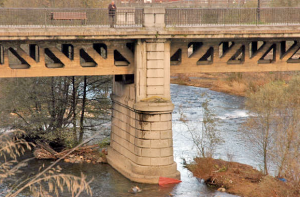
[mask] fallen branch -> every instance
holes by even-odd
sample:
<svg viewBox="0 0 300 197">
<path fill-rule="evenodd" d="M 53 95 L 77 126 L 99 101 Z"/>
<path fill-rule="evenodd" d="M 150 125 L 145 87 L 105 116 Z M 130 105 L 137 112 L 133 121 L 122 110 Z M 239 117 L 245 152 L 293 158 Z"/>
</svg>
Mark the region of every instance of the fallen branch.
<svg viewBox="0 0 300 197">
<path fill-rule="evenodd" d="M 37 142 L 37 146 L 38 145 L 35 149 L 33 155 L 34 153 L 35 158 L 40 159 L 57 159 L 62 157 L 66 154 L 72 150 L 73 149 L 67 149 L 59 153 L 52 149 L 48 144 L 41 142 Z M 75 150 L 74 149 L 74 154 L 80 155 L 82 154 L 89 153 L 95 151 L 98 147 L 98 145 L 92 145 L 88 146 L 80 147 Z"/>
</svg>

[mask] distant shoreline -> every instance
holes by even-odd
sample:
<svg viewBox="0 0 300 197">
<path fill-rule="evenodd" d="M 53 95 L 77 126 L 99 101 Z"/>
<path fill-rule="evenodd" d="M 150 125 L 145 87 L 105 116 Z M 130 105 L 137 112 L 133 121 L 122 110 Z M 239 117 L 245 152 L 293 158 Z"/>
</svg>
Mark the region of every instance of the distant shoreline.
<svg viewBox="0 0 300 197">
<path fill-rule="evenodd" d="M 268 72 L 264 73 L 211 73 L 213 74 L 207 73 L 181 74 L 178 74 L 171 76 L 171 83 L 174 84 L 184 85 L 198 87 L 208 88 L 211 90 L 237 96 L 246 96 L 248 91 L 256 91 L 257 89 L 265 84 L 275 80 L 289 81 L 296 72 Z"/>
</svg>

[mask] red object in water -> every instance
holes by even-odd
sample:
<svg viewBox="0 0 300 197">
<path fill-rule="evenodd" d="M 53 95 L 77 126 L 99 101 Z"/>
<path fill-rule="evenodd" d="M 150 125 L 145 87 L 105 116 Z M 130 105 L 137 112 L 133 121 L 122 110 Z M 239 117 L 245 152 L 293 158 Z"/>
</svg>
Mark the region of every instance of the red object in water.
<svg viewBox="0 0 300 197">
<path fill-rule="evenodd" d="M 176 184 L 182 182 L 181 180 L 171 178 L 163 177 L 159 177 L 159 185 L 172 184 Z"/>
</svg>

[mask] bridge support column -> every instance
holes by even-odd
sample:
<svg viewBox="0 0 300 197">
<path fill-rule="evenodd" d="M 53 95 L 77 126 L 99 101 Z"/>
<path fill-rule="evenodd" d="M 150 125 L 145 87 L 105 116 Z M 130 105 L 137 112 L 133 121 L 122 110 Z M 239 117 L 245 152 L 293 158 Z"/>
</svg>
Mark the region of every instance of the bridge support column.
<svg viewBox="0 0 300 197">
<path fill-rule="evenodd" d="M 137 41 L 135 49 L 135 72 L 133 84 L 126 84 L 126 82 L 114 82 L 112 98 L 113 108 L 111 143 L 108 152 L 108 161 L 110 165 L 132 181 L 146 183 L 157 183 L 160 176 L 165 177 L 180 178 L 180 174 L 177 170 L 177 166 L 173 157 L 172 122 L 172 112 L 174 107 L 170 99 L 170 43 L 165 40 L 148 40 L 144 41 Z"/>
</svg>

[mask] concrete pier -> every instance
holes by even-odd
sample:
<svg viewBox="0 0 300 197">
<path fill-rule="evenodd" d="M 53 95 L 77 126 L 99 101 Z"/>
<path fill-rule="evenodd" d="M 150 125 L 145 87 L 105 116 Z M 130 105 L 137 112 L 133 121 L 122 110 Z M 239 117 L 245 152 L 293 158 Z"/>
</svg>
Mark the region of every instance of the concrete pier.
<svg viewBox="0 0 300 197">
<path fill-rule="evenodd" d="M 139 40 L 136 44 L 135 61 L 135 75 L 133 84 L 127 84 L 123 81 L 119 82 L 114 81 L 112 97 L 113 109 L 111 143 L 108 153 L 108 163 L 132 181 L 147 183 L 157 183 L 160 176 L 180 179 L 180 175 L 173 157 L 172 122 L 172 112 L 174 107 L 170 99 L 170 43 L 165 40 L 147 40 L 143 41 Z"/>
</svg>

